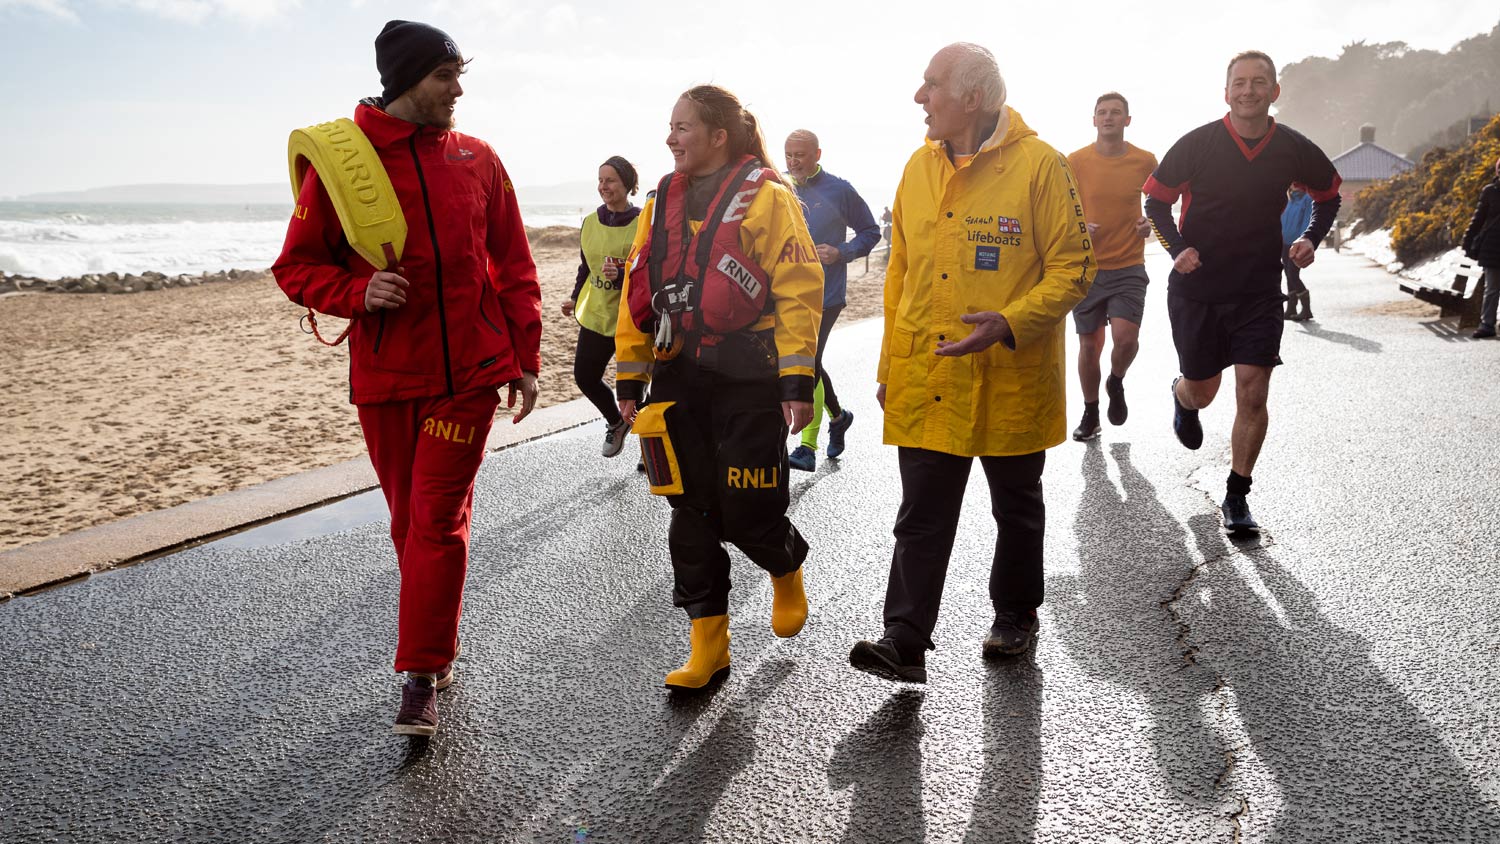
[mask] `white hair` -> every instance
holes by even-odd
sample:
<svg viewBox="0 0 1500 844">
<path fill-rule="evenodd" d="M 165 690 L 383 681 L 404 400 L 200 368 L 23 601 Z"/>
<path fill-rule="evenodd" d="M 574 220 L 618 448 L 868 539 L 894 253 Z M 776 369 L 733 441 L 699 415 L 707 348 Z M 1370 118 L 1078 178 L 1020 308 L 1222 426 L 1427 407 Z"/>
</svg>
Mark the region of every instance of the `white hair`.
<svg viewBox="0 0 1500 844">
<path fill-rule="evenodd" d="M 1006 87 L 993 54 L 987 49 L 974 43 L 959 42 L 943 48 L 956 54 L 951 75 L 951 85 L 956 94 L 962 97 L 973 91 L 979 93 L 979 110 L 986 114 L 996 114 L 1002 111 L 1007 99 Z"/>
</svg>

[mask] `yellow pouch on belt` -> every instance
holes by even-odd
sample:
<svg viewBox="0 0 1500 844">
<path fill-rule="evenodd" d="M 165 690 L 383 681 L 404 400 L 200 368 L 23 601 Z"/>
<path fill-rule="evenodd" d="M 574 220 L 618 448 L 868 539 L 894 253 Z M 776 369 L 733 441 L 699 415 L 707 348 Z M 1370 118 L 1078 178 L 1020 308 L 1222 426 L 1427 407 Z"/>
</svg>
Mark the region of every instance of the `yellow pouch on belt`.
<svg viewBox="0 0 1500 844">
<path fill-rule="evenodd" d="M 644 463 L 651 493 L 658 495 L 680 495 L 684 492 L 678 459 L 668 432 L 665 414 L 676 402 L 651 403 L 638 411 L 631 431 L 639 437 Z"/>
</svg>

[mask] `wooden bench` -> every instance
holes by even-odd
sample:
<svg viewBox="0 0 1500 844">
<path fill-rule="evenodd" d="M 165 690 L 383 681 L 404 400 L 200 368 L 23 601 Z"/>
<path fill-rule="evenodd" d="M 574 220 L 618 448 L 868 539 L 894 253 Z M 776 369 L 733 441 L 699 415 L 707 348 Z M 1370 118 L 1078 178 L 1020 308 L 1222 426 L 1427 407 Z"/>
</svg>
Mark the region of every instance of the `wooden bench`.
<svg viewBox="0 0 1500 844">
<path fill-rule="evenodd" d="M 1440 307 L 1440 318 L 1459 317 L 1458 329 L 1474 328 L 1479 324 L 1485 283 L 1483 269 L 1467 261 L 1461 262 L 1453 282 L 1447 289 L 1419 285 L 1415 283 L 1399 283 L 1400 290 L 1420 300 Z"/>
</svg>

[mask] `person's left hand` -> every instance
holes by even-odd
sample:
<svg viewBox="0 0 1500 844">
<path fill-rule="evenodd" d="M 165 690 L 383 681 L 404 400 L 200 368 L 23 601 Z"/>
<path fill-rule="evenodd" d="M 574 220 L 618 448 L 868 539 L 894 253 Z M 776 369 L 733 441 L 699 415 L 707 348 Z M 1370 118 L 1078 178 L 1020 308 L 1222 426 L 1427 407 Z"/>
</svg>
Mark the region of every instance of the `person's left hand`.
<svg viewBox="0 0 1500 844">
<path fill-rule="evenodd" d="M 960 316 L 962 323 L 978 326 L 968 336 L 959 341 L 939 341 L 935 354 L 942 356 L 960 356 L 982 351 L 998 341 L 1005 341 L 1013 338 L 1013 334 L 1007 320 L 998 312 L 990 311 L 984 311 Z"/>
<path fill-rule="evenodd" d="M 529 372 L 523 372 L 521 377 L 510 382 L 507 408 L 514 408 L 516 403 L 517 391 L 521 391 L 522 403 L 521 410 L 512 417 L 513 424 L 518 423 L 528 416 L 534 408 L 538 392 L 537 383 L 537 374 Z"/>
<path fill-rule="evenodd" d="M 841 260 L 841 254 L 837 247 L 826 244 L 818 244 L 815 248 L 817 254 L 821 262 L 825 264 L 832 264 Z"/>
<path fill-rule="evenodd" d="M 1300 268 L 1306 268 L 1315 261 L 1315 248 L 1308 238 L 1299 238 L 1289 247 L 1289 258 Z"/>
<path fill-rule="evenodd" d="M 812 415 L 812 402 L 794 401 L 782 401 L 783 415 L 789 429 L 789 434 L 797 434 L 810 422 Z"/>
</svg>

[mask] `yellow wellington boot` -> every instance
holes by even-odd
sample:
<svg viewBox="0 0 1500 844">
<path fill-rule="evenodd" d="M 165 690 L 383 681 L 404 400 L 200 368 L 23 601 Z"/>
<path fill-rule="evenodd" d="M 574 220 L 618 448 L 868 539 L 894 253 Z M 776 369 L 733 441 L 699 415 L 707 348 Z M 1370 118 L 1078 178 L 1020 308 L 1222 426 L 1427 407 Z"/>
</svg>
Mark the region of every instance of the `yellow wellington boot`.
<svg viewBox="0 0 1500 844">
<path fill-rule="evenodd" d="M 779 637 L 788 638 L 797 635 L 805 624 L 808 614 L 808 604 L 803 585 L 802 567 L 783 576 L 772 577 L 773 592 L 772 623 L 773 632 Z"/>
<path fill-rule="evenodd" d="M 693 619 L 690 637 L 691 653 L 686 663 L 680 668 L 669 673 L 665 679 L 665 686 L 679 690 L 700 690 L 729 673 L 730 664 L 728 614 Z"/>
</svg>

